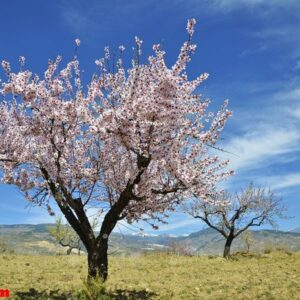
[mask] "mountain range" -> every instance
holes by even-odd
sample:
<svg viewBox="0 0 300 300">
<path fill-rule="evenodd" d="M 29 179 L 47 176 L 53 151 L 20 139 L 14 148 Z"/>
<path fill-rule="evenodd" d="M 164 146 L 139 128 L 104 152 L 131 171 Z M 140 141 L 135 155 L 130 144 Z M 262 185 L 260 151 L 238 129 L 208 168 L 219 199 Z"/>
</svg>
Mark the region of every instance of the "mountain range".
<svg viewBox="0 0 300 300">
<path fill-rule="evenodd" d="M 221 235 L 212 229 L 208 228 L 197 232 L 182 236 L 166 235 L 159 235 L 125 234 L 113 233 L 110 238 L 110 253 L 114 255 L 128 255 L 137 254 L 142 252 L 165 251 L 186 251 L 195 254 L 214 255 L 218 255 L 222 253 L 225 240 Z M 0 225 L 0 244 L 5 245 L 6 248 L 20 254 L 45 254 L 52 255 L 65 253 L 66 249 L 58 245 L 48 232 L 48 228 L 55 224 L 40 224 L 36 225 L 24 224 L 16 225 Z M 282 248 L 292 251 L 300 251 L 300 228 L 296 228 L 290 231 L 260 230 L 251 231 L 251 237 L 250 250 L 263 252 L 265 248 Z M 242 235 L 233 241 L 232 252 L 239 251 L 245 251 L 246 244 Z"/>
</svg>

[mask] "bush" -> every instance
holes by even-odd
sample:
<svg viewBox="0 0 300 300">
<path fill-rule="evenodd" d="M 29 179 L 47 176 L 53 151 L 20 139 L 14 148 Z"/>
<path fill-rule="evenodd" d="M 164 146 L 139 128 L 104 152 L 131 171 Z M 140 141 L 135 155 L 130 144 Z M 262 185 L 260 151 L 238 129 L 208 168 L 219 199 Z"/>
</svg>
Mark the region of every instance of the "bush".
<svg viewBox="0 0 300 300">
<path fill-rule="evenodd" d="M 99 278 L 91 278 L 88 280 L 83 280 L 83 285 L 84 287 L 79 291 L 78 295 L 78 299 L 81 300 L 107 300 L 112 299 L 106 294 L 106 290 L 105 283 Z"/>
<path fill-rule="evenodd" d="M 10 247 L 4 240 L 0 240 L 0 254 L 13 254 L 14 252 L 14 250 L 10 248 Z"/>
<path fill-rule="evenodd" d="M 286 245 L 275 245 L 270 242 L 265 242 L 264 247 L 264 253 L 266 254 L 270 254 L 272 252 L 280 252 L 288 255 L 292 255 L 293 253 L 293 251 Z"/>
<path fill-rule="evenodd" d="M 272 243 L 267 241 L 267 242 L 264 243 L 264 248 L 263 253 L 265 254 L 269 254 L 273 251 L 273 247 Z"/>
<path fill-rule="evenodd" d="M 287 254 L 288 255 L 292 255 L 293 253 L 293 252 L 288 246 L 284 245 L 278 245 L 275 247 L 275 251 Z"/>
<path fill-rule="evenodd" d="M 168 245 L 169 249 L 168 251 L 169 253 L 178 255 L 183 256 L 192 256 L 196 254 L 196 249 L 192 247 L 192 246 L 185 242 L 173 242 Z"/>
</svg>

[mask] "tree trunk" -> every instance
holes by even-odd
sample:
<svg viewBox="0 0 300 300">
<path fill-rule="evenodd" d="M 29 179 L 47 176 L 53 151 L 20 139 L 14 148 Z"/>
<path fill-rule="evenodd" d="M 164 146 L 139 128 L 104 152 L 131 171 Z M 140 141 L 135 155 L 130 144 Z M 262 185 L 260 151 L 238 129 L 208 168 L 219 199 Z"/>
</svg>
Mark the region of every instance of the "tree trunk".
<svg viewBox="0 0 300 300">
<path fill-rule="evenodd" d="M 247 249 L 247 252 L 245 253 L 249 254 L 250 250 L 250 243 L 248 241 L 246 245 Z"/>
<path fill-rule="evenodd" d="M 230 250 L 232 242 L 234 238 L 233 236 L 229 235 L 226 240 L 225 246 L 224 248 L 223 257 L 226 258 L 230 255 Z"/>
<path fill-rule="evenodd" d="M 108 273 L 108 245 L 107 240 L 102 243 L 101 243 L 100 247 L 95 247 L 95 248 L 88 251 L 88 279 L 94 279 L 98 278 L 104 281 L 107 279 Z"/>
<path fill-rule="evenodd" d="M 70 246 L 67 250 L 67 255 L 70 255 L 72 251 L 73 248 L 71 247 Z"/>
<path fill-rule="evenodd" d="M 56 186 L 56 183 L 52 181 L 46 169 L 41 166 L 40 169 L 44 177 L 49 183 L 50 189 L 52 194 L 55 199 L 57 204 L 71 226 L 80 238 L 88 253 L 88 278 L 96 278 L 98 277 L 104 281 L 107 279 L 108 273 L 108 238 L 119 220 L 124 218 L 123 212 L 128 205 L 130 200 L 137 200 L 141 202 L 142 198 L 136 196 L 133 192 L 135 185 L 139 184 L 142 175 L 150 163 L 151 159 L 151 156 L 147 157 L 142 155 L 138 155 L 137 162 L 138 171 L 133 178 L 128 181 L 124 190 L 120 193 L 119 198 L 111 207 L 105 216 L 98 236 L 96 238 L 92 227 L 86 214 L 85 205 L 80 198 L 74 199 L 68 189 L 62 185 L 59 190 Z"/>
</svg>

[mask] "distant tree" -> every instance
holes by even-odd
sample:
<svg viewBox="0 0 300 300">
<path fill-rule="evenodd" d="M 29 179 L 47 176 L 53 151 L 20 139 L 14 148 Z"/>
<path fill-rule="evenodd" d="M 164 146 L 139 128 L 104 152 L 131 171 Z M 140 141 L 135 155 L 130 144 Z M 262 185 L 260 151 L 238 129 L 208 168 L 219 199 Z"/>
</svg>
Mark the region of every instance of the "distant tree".
<svg viewBox="0 0 300 300">
<path fill-rule="evenodd" d="M 120 219 L 130 223 L 142 219 L 152 220 L 167 217 L 165 211 L 174 210 L 176 205 L 195 194 L 201 197 L 213 193 L 218 182 L 231 175 L 225 168 L 228 164 L 210 153 L 210 149 L 215 147 L 225 124 L 231 113 L 227 108 L 227 100 L 217 113 L 208 112 L 209 101 L 202 99 L 197 90 L 198 86 L 207 78 L 208 74 L 203 74 L 191 81 L 186 74 L 186 68 L 196 47 L 192 42 L 195 20 L 191 18 L 187 25 L 188 39 L 183 45 L 173 66 L 169 67 L 165 61 L 165 52 L 160 45 L 153 45 L 153 53 L 143 65 L 141 58 L 142 39 L 135 37 L 135 55 L 129 70 L 124 69 L 123 56 L 124 46 L 119 46 L 119 54 L 113 56 L 107 46 L 104 58 L 96 59 L 97 72 L 85 86 L 82 81 L 82 74 L 77 56 L 64 68 L 60 68 L 61 57 L 49 62 L 43 78 L 25 69 L 24 58 L 20 57 L 21 70 L 16 73 L 12 72 L 9 62 L 3 60 L 2 65 L 8 79 L 2 82 L 0 102 L 0 182 L 17 186 L 31 203 L 46 206 L 52 216 L 52 202 L 57 205 L 72 228 L 76 231 L 87 251 L 89 277 L 106 279 L 108 274 L 108 240 Z M 86 212 L 91 207 L 102 212 L 100 230 L 96 236 Z M 81 42 L 76 38 L 76 50 Z"/>
<path fill-rule="evenodd" d="M 223 257 L 229 257 L 231 246 L 234 239 L 249 228 L 252 227 L 257 227 L 265 224 L 269 224 L 274 227 L 276 226 L 276 218 L 281 218 L 285 209 L 281 204 L 281 199 L 277 198 L 271 190 L 263 188 L 256 188 L 251 184 L 239 193 L 232 195 L 225 192 L 215 197 L 211 197 L 211 201 L 204 201 L 198 198 L 194 199 L 192 204 L 185 207 L 186 212 L 187 212 L 195 218 L 198 218 L 224 236 L 226 240 L 224 248 Z"/>
<path fill-rule="evenodd" d="M 64 224 L 61 217 L 58 217 L 54 226 L 50 226 L 49 225 L 48 230 L 50 234 L 61 246 L 69 248 L 67 250 L 67 255 L 71 254 L 71 253 L 73 249 L 77 249 L 78 251 L 78 255 L 80 255 L 81 247 L 81 240 L 80 238 L 70 225 L 66 224 Z"/>
<path fill-rule="evenodd" d="M 168 246 L 168 252 L 178 255 L 187 256 L 191 256 L 195 254 L 196 250 L 193 246 L 188 243 L 184 241 L 172 241 Z"/>
<path fill-rule="evenodd" d="M 62 220 L 62 217 L 58 217 L 54 226 L 48 227 L 48 230 L 50 234 L 60 245 L 64 247 L 68 247 L 67 251 L 67 255 L 71 254 L 71 253 L 73 249 L 77 249 L 78 251 L 78 255 L 80 255 L 80 251 L 82 250 L 82 242 L 79 236 L 69 224 L 64 224 Z M 97 219 L 93 219 L 91 223 L 91 226 L 93 230 L 95 230 L 97 225 L 98 224 Z"/>
<path fill-rule="evenodd" d="M 12 248 L 10 247 L 8 242 L 4 239 L 0 239 L 0 254 L 9 253 L 14 253 L 14 250 L 10 249 Z"/>
<path fill-rule="evenodd" d="M 244 242 L 246 246 L 246 252 L 248 253 L 250 252 L 250 248 L 253 243 L 254 243 L 254 239 L 253 234 L 250 230 L 246 230 L 242 235 L 242 239 Z"/>
</svg>

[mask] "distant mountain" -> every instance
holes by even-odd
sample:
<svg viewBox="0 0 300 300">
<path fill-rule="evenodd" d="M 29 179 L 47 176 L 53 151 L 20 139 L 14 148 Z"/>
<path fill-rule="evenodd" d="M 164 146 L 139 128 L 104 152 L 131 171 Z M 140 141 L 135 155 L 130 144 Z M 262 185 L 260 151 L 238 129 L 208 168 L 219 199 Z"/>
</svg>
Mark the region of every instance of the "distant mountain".
<svg viewBox="0 0 300 300">
<path fill-rule="evenodd" d="M 165 235 L 153 235 L 143 236 L 134 234 L 132 235 L 125 235 L 113 233 L 110 239 L 110 253 L 117 255 L 128 255 L 150 251 L 165 251 L 180 245 L 185 245 L 195 253 L 202 254 L 221 254 L 224 246 L 224 238 L 218 233 L 210 228 L 209 228 L 183 236 Z M 35 225 L 23 224 L 17 225 L 0 225 L 0 240 L 17 253 L 30 254 L 50 254 L 65 253 L 66 249 L 58 245 L 48 232 L 48 227 L 54 224 L 41 224 Z M 252 231 L 253 241 L 250 250 L 263 251 L 264 247 L 283 247 L 290 250 L 300 251 L 300 233 L 292 231 L 287 232 L 271 230 L 259 230 L 257 231 Z M 241 251 L 245 250 L 245 243 L 241 236 L 233 242 L 232 251 Z"/>
<path fill-rule="evenodd" d="M 52 254 L 60 251 L 62 247 L 58 246 L 57 245 L 54 240 L 49 234 L 47 229 L 49 226 L 53 226 L 53 224 L 40 224 L 36 225 L 26 224 L 19 224 L 15 225 L 0 225 L 0 241 L 6 244 L 8 247 L 10 249 L 17 253 L 32 254 Z"/>
<path fill-rule="evenodd" d="M 253 238 L 251 245 L 250 250 L 262 252 L 265 247 L 282 248 L 289 250 L 296 251 L 300 251 L 300 234 L 298 233 L 281 231 L 271 230 L 257 230 L 255 231 L 251 231 Z M 224 246 L 225 240 L 220 234 L 213 230 L 214 229 L 209 228 L 201 231 L 190 234 L 189 236 L 185 238 L 186 243 L 191 245 L 196 248 L 196 252 L 200 254 L 221 254 Z M 246 245 L 243 238 L 243 234 L 234 240 L 232 246 L 232 252 L 238 251 L 242 251 L 246 250 Z"/>
<path fill-rule="evenodd" d="M 296 228 L 293 229 L 289 231 L 295 233 L 300 233 L 300 227 Z"/>
</svg>

